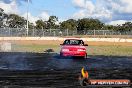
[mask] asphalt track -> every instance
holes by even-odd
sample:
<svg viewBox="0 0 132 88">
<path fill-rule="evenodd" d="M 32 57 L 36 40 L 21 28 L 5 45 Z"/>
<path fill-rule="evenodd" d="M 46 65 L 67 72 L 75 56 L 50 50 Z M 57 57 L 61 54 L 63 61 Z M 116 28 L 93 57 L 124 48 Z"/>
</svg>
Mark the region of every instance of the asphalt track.
<svg viewBox="0 0 132 88">
<path fill-rule="evenodd" d="M 81 87 L 78 81 L 78 76 L 80 75 L 80 71 L 82 67 L 85 67 L 86 71 L 87 69 L 89 73 L 91 79 L 128 79 L 132 80 L 132 56 L 128 57 L 124 56 L 88 56 L 88 58 L 87 59 L 75 58 L 70 57 L 64 58 L 60 57 L 58 54 L 54 53 L 26 53 L 20 52 L 6 53 L 2 53 L 1 51 L 0 56 L 0 88 L 81 88 Z"/>
</svg>

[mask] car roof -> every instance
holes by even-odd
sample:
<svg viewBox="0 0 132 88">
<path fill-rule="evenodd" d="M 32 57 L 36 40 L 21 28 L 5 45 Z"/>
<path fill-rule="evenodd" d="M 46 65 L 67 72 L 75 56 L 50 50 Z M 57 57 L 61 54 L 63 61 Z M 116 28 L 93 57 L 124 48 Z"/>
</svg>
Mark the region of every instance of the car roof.
<svg viewBox="0 0 132 88">
<path fill-rule="evenodd" d="M 64 40 L 81 40 L 83 39 L 75 38 L 68 38 L 66 39 Z"/>
</svg>

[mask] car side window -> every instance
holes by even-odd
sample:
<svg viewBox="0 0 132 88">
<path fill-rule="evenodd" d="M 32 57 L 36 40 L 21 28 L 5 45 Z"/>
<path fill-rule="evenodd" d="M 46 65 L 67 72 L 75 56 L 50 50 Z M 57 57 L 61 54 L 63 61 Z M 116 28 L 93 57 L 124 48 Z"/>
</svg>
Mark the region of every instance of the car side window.
<svg viewBox="0 0 132 88">
<path fill-rule="evenodd" d="M 84 45 L 84 43 L 81 39 L 78 43 L 80 45 Z"/>
</svg>

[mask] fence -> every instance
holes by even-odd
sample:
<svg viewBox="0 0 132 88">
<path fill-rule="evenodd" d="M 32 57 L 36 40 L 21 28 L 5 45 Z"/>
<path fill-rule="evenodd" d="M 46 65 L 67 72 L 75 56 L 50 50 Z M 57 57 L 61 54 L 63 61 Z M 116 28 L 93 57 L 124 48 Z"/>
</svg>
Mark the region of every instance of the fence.
<svg viewBox="0 0 132 88">
<path fill-rule="evenodd" d="M 125 35 L 131 37 L 132 37 L 132 31 L 123 31 L 125 32 L 110 30 L 85 30 L 81 31 L 73 30 L 75 31 L 66 29 L 65 30 L 57 29 L 29 29 L 28 34 L 27 36 L 27 32 L 27 29 L 21 28 L 0 28 L 0 37 L 26 37 L 24 36 L 35 37 L 52 36 L 68 36 L 83 35 L 89 35 L 93 36 L 92 35 L 96 36 L 97 35 L 102 35 L 104 36 L 113 35 L 111 36 L 116 35 Z"/>
</svg>

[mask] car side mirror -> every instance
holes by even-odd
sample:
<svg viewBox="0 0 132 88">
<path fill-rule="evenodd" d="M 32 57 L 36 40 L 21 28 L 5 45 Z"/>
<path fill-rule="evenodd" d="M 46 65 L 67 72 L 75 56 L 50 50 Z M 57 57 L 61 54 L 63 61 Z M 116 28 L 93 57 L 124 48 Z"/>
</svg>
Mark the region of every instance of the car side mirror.
<svg viewBox="0 0 132 88">
<path fill-rule="evenodd" d="M 88 46 L 88 44 L 84 44 L 84 46 Z"/>
</svg>

